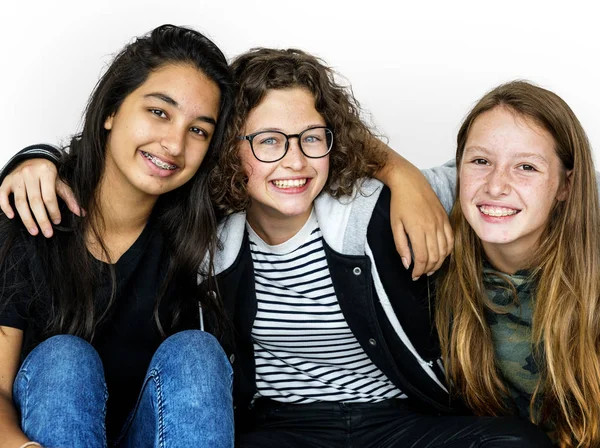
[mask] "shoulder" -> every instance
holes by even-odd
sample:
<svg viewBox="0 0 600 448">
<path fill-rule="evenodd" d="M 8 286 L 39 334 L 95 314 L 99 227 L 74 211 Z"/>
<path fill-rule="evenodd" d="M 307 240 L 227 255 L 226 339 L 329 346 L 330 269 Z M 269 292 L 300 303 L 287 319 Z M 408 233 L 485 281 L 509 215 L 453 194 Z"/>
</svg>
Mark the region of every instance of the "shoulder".
<svg viewBox="0 0 600 448">
<path fill-rule="evenodd" d="M 214 268 L 215 274 L 219 274 L 226 270 L 233 265 L 241 251 L 246 231 L 246 213 L 236 213 L 226 217 L 219 226 L 218 231 L 218 247 L 214 257 Z M 203 267 L 209 263 L 206 258 Z"/>
<path fill-rule="evenodd" d="M 314 205 L 317 218 L 325 240 L 330 247 L 338 252 L 350 255 L 363 255 L 364 251 L 367 228 L 380 199 L 380 196 L 385 189 L 384 185 L 376 179 L 366 178 L 360 180 L 356 185 L 352 195 L 337 199 L 326 193 L 322 193 L 315 201 Z"/>
<path fill-rule="evenodd" d="M 422 172 L 427 179 L 433 189 L 440 200 L 446 211 L 449 214 L 453 206 L 455 198 L 456 190 L 457 170 L 456 161 L 453 159 L 440 166 L 428 169 L 422 170 Z"/>
</svg>

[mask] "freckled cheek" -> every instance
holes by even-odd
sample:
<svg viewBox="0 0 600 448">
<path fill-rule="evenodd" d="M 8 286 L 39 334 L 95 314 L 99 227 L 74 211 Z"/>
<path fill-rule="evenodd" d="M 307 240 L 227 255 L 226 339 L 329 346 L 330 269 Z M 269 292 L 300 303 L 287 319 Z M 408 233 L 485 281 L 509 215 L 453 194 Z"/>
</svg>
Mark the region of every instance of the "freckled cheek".
<svg viewBox="0 0 600 448">
<path fill-rule="evenodd" d="M 318 171 L 320 174 L 322 176 L 327 180 L 329 173 L 330 164 L 329 163 L 329 156 L 325 157 L 327 158 L 319 159 L 316 160 L 322 160 L 319 167 L 318 166 Z"/>
<path fill-rule="evenodd" d="M 515 188 L 521 196 L 530 198 L 530 201 L 538 202 L 542 202 L 555 195 L 556 189 L 555 183 L 547 180 L 534 181 L 530 180 L 522 180 L 515 185 Z"/>
<path fill-rule="evenodd" d="M 463 175 L 460 179 L 460 198 L 462 202 L 471 202 L 474 194 L 477 190 L 481 182 L 468 175 Z"/>
<path fill-rule="evenodd" d="M 272 171 L 268 165 L 262 164 L 267 166 L 261 166 L 260 162 L 255 161 L 259 163 L 253 163 L 243 162 L 244 169 L 246 174 L 248 178 L 248 186 L 249 190 L 266 189 L 268 188 L 269 180 L 269 176 L 271 175 Z"/>
</svg>

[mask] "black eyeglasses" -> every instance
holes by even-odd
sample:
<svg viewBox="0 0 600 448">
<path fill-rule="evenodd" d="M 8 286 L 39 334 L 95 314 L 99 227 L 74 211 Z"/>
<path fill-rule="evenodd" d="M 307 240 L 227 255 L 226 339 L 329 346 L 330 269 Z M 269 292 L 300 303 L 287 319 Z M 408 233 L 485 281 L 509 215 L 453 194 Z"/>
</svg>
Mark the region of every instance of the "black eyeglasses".
<svg viewBox="0 0 600 448">
<path fill-rule="evenodd" d="M 261 162 L 270 163 L 278 161 L 284 158 L 289 148 L 289 139 L 297 137 L 300 149 L 306 157 L 315 159 L 324 157 L 331 151 L 333 143 L 333 132 L 325 126 L 319 126 L 306 129 L 298 134 L 287 134 L 277 131 L 262 131 L 244 136 L 239 136 L 238 139 L 249 141 L 254 157 Z"/>
</svg>

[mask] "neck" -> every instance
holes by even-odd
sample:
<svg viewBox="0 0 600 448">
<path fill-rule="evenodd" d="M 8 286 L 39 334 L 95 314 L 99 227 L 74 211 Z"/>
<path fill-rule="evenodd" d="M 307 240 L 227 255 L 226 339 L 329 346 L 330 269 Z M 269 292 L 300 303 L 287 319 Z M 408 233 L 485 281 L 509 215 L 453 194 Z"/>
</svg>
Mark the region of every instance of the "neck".
<svg viewBox="0 0 600 448">
<path fill-rule="evenodd" d="M 287 241 L 297 234 L 308 220 L 310 216 L 312 209 L 298 216 L 283 216 L 279 214 L 269 214 L 262 210 L 258 211 L 257 208 L 251 205 L 247 211 L 247 221 L 252 228 L 263 241 L 270 245 L 278 245 Z"/>
<path fill-rule="evenodd" d="M 121 233 L 130 231 L 144 227 L 149 218 L 153 208 L 159 196 L 151 196 L 136 192 L 132 192 L 131 189 L 123 188 L 119 183 L 110 181 L 109 176 L 103 176 L 100 182 L 98 190 L 98 209 L 101 214 L 103 225 L 103 230 L 108 233 L 117 232 Z"/>
<path fill-rule="evenodd" d="M 522 245 L 514 247 L 509 245 L 499 245 L 483 243 L 482 244 L 485 254 L 488 260 L 494 268 L 503 273 L 511 275 L 517 272 L 517 271 L 530 268 L 531 257 L 534 252 L 534 248 L 530 247 L 526 247 Z"/>
<path fill-rule="evenodd" d="M 88 249 L 95 258 L 105 262 L 115 263 L 131 246 L 139 236 L 147 223 L 158 196 L 152 196 L 141 194 L 129 188 L 118 182 L 112 182 L 109 175 L 104 175 L 99 183 L 97 198 L 97 212 L 89 218 L 93 221 L 105 248 L 108 253 L 104 253 L 95 235 L 90 231 L 86 236 Z"/>
</svg>

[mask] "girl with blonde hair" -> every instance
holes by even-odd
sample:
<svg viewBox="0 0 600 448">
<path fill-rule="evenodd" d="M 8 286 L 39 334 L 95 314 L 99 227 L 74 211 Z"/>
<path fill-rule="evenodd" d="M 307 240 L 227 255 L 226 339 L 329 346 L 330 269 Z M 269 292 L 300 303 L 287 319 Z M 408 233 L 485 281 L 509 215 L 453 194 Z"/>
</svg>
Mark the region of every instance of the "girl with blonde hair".
<svg viewBox="0 0 600 448">
<path fill-rule="evenodd" d="M 600 315 L 598 311 L 600 290 L 600 213 L 595 172 L 590 145 L 580 122 L 566 103 L 554 93 L 523 81 L 515 81 L 500 86 L 487 93 L 468 114 L 458 133 L 456 159 L 458 170 L 456 200 L 450 216 L 455 238 L 455 248 L 450 258 L 447 273 L 440 282 L 436 319 L 448 377 L 455 390 L 478 415 L 502 415 L 519 414 L 544 427 L 560 446 L 600 446 Z"/>
</svg>

